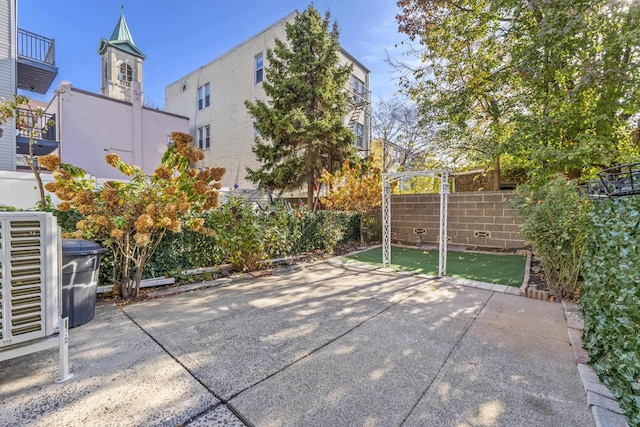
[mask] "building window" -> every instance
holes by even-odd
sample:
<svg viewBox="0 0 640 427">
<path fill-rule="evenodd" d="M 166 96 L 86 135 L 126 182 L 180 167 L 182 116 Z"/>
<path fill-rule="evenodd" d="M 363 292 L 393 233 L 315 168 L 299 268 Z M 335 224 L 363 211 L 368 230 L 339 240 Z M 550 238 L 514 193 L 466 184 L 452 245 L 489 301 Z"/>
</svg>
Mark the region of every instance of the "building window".
<svg viewBox="0 0 640 427">
<path fill-rule="evenodd" d="M 260 54 L 255 57 L 255 82 L 253 83 L 257 84 L 263 81 L 264 66 L 263 65 L 263 56 L 264 55 Z"/>
<path fill-rule="evenodd" d="M 105 85 L 108 81 L 108 63 L 106 60 L 104 63 L 104 79 Z"/>
<path fill-rule="evenodd" d="M 122 63 L 120 66 L 119 77 L 120 82 L 124 85 L 128 87 L 130 87 L 133 79 L 133 73 L 132 68 L 130 65 L 126 63 Z"/>
<path fill-rule="evenodd" d="M 210 106 L 210 87 L 209 83 L 206 84 L 198 88 L 198 109 L 201 110 Z"/>
<path fill-rule="evenodd" d="M 203 149 L 201 150 L 209 149 L 210 147 L 210 126 L 209 125 L 202 127 L 198 128 L 198 148 Z"/>
<path fill-rule="evenodd" d="M 355 131 L 356 139 L 356 146 L 360 149 L 366 149 L 365 145 L 364 130 L 364 124 L 358 123 L 356 123 Z"/>
<path fill-rule="evenodd" d="M 366 100 L 366 91 L 365 86 L 363 81 L 356 77 L 357 76 L 351 75 L 351 89 L 353 94 L 353 98 L 354 102 L 360 102 Z"/>
</svg>

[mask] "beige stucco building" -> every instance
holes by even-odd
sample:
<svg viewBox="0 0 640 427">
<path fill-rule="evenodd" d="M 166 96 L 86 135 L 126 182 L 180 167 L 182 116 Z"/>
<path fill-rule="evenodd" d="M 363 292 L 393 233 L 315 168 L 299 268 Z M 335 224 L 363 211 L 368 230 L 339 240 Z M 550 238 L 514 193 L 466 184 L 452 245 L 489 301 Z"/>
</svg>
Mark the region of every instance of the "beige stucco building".
<svg viewBox="0 0 640 427">
<path fill-rule="evenodd" d="M 205 158 L 200 166 L 218 165 L 227 169 L 222 185 L 231 188 L 255 188 L 254 184 L 246 179 L 246 167 L 257 168 L 258 164 L 252 151 L 255 135 L 253 121 L 244 104 L 245 100 L 265 99 L 265 95 L 262 87 L 267 49 L 273 48 L 275 39 L 286 40 L 285 23 L 293 18 L 297 12 L 293 12 L 259 33 L 194 71 L 168 85 L 165 89 L 165 109 L 169 112 L 188 116 L 190 121 L 189 130 L 196 142 L 205 151 Z M 342 48 L 339 56 L 342 63 L 354 65 L 348 89 L 351 93 L 352 109 L 345 117 L 345 124 L 356 133 L 356 145 L 364 152 L 369 151 L 370 113 L 369 70 Z"/>
</svg>

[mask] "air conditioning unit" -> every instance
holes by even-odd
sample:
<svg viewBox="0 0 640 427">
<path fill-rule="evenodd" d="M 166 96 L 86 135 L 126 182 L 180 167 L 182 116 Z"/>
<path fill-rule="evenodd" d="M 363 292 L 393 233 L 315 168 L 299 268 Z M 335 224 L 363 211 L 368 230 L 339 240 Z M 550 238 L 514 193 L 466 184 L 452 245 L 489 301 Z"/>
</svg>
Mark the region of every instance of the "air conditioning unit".
<svg viewBox="0 0 640 427">
<path fill-rule="evenodd" d="M 61 249 L 60 234 L 56 219 L 52 214 L 43 212 L 0 212 L 0 361 L 58 346 L 60 347 L 60 376 L 57 381 L 64 381 L 72 377 L 68 372 L 68 318 L 61 318 Z"/>
</svg>

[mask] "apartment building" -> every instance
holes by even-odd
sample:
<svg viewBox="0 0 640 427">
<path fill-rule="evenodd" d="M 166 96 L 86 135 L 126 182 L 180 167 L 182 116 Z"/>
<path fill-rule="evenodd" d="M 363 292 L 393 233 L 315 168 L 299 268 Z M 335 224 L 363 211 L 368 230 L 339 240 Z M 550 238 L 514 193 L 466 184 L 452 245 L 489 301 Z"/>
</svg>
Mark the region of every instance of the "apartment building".
<svg viewBox="0 0 640 427">
<path fill-rule="evenodd" d="M 256 169 L 259 165 L 252 151 L 255 135 L 253 121 L 244 104 L 245 100 L 266 99 L 262 85 L 266 64 L 266 50 L 275 47 L 274 39 L 286 40 L 285 23 L 293 19 L 297 11 L 292 13 L 208 63 L 165 87 L 165 109 L 169 112 L 189 117 L 190 121 L 189 130 L 194 137 L 196 144 L 205 152 L 205 158 L 199 166 L 206 167 L 213 165 L 225 167 L 227 171 L 222 183 L 224 187 L 247 189 L 255 188 L 254 184 L 246 179 L 246 167 Z M 339 59 L 345 64 L 353 64 L 352 75 L 347 88 L 350 92 L 351 109 L 345 117 L 345 123 L 356 135 L 356 146 L 365 154 L 369 151 L 370 115 L 369 69 L 342 48 Z"/>
<path fill-rule="evenodd" d="M 17 93 L 17 88 L 41 94 L 46 94 L 58 73 L 58 69 L 55 65 L 55 41 L 39 34 L 17 27 L 17 0 L 0 0 L 0 97 L 9 100 Z M 22 155 L 28 153 L 29 138 L 24 131 L 16 130 L 15 120 L 11 119 L 0 128 L 0 171 L 15 172 L 21 163 Z M 37 155 L 47 154 L 55 150 L 59 146 L 53 130 L 55 125 L 40 134 L 35 142 L 34 150 Z M 51 121 L 55 122 L 55 117 L 45 116 L 41 124 Z"/>
</svg>

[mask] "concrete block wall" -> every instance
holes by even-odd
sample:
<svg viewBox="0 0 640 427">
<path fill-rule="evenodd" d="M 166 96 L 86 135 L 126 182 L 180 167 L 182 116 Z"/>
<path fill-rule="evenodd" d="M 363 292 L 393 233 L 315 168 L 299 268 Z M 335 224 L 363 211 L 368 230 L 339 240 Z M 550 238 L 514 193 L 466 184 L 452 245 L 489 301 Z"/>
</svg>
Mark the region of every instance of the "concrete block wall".
<svg viewBox="0 0 640 427">
<path fill-rule="evenodd" d="M 449 243 L 478 247 L 509 249 L 524 248 L 526 243 L 520 233 L 520 219 L 516 210 L 510 205 L 515 195 L 511 192 L 454 193 L 449 195 L 448 206 L 448 229 L 447 234 Z M 411 244 L 417 244 L 418 238 L 417 229 L 423 229 L 421 236 L 421 243 L 437 243 L 440 223 L 440 194 L 409 194 L 407 195 L 393 195 L 391 199 L 391 225 L 392 241 Z"/>
</svg>

